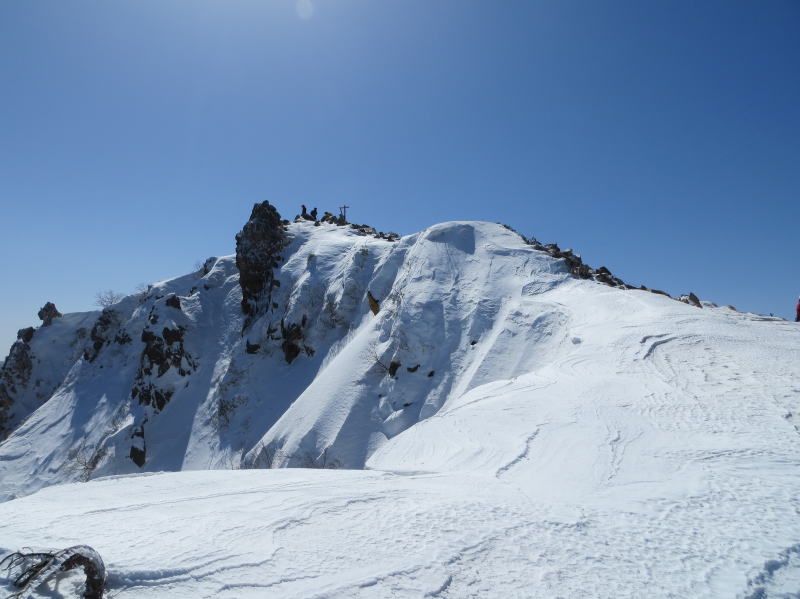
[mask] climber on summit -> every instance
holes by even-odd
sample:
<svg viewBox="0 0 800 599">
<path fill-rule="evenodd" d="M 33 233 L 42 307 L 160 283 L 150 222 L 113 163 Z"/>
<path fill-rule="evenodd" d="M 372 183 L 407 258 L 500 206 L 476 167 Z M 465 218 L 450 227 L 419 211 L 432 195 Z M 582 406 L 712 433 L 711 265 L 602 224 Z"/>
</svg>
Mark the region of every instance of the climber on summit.
<svg viewBox="0 0 800 599">
<path fill-rule="evenodd" d="M 305 204 L 301 204 L 301 218 L 307 220 L 316 220 L 315 209 L 310 215 L 307 211 Z"/>
<path fill-rule="evenodd" d="M 312 219 L 315 221 L 317 220 L 317 209 L 315 206 L 309 213 Z"/>
<path fill-rule="evenodd" d="M 795 322 L 800 322 L 800 298 L 798 298 L 798 301 L 796 307 L 796 317 Z"/>
</svg>

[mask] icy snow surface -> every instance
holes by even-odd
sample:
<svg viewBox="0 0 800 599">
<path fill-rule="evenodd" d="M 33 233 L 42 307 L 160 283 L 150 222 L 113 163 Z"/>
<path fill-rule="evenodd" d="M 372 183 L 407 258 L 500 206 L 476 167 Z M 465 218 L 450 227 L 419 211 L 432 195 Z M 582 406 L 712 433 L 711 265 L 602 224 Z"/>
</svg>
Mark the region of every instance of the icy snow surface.
<svg viewBox="0 0 800 599">
<path fill-rule="evenodd" d="M 800 325 L 711 307 L 699 309 L 647 292 L 616 289 L 567 276 L 562 263 L 527 247 L 516 235 L 496 225 L 464 222 L 442 224 L 392 244 L 328 227 L 293 225 L 293 242 L 280 273 L 288 312 L 317 304 L 314 320 L 324 317 L 325 298 L 332 298 L 350 326 L 309 329 L 316 353 L 288 366 L 273 356 L 244 354 L 231 259 L 218 260 L 215 288 L 190 304 L 185 319 L 198 323 L 186 344 L 199 360 L 203 394 L 176 394 L 163 412 L 152 416 L 146 470 L 168 469 L 182 472 L 136 474 L 124 455 L 112 454 L 91 482 L 41 486 L 72 480 L 60 452 L 82 434 L 92 434 L 90 399 L 109 415 L 128 399 L 97 390 L 98 370 L 87 379 L 75 365 L 67 382 L 0 447 L 0 491 L 21 497 L 0 504 L 0 552 L 89 544 L 105 559 L 110 596 L 138 598 L 585 597 L 737 597 L 743 599 L 800 597 Z M 231 386 L 245 400 L 228 427 L 214 426 L 208 414 Z M 313 464 L 366 470 L 284 468 L 202 471 L 202 467 L 302 466 L 312 456 Z M 368 287 L 382 303 L 374 317 L 364 296 Z M 119 367 L 109 379 L 123 389 L 130 372 Z M 376 361 L 401 363 L 393 379 Z M 162 284 L 178 293 L 191 282 L 177 279 Z M 69 596 L 68 585 L 46 596 Z"/>
</svg>

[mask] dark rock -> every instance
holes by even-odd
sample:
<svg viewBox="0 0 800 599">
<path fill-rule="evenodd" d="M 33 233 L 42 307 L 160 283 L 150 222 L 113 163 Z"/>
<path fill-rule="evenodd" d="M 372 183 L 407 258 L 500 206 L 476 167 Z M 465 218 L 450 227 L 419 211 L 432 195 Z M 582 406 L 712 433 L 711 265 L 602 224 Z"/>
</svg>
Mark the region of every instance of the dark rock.
<svg viewBox="0 0 800 599">
<path fill-rule="evenodd" d="M 246 352 L 249 354 L 256 354 L 259 350 L 261 346 L 259 345 L 261 344 L 251 344 L 248 339 L 248 341 L 246 341 Z"/>
<path fill-rule="evenodd" d="M 26 343 L 30 343 L 34 335 L 36 329 L 33 327 L 27 327 L 18 331 L 17 335 L 17 339 L 22 341 Z"/>
<path fill-rule="evenodd" d="M 51 302 L 47 302 L 38 312 L 38 316 L 43 322 L 43 326 L 50 326 L 54 318 L 62 317 L 63 316 L 57 309 L 55 305 Z"/>
<path fill-rule="evenodd" d="M 570 272 L 575 275 L 581 278 L 589 278 L 593 273 L 592 269 L 588 265 L 580 263 L 571 268 Z"/>
<path fill-rule="evenodd" d="M 427 377 L 433 377 L 436 371 L 432 370 L 428 372 Z"/>
<path fill-rule="evenodd" d="M 157 411 L 163 410 L 166 405 L 170 400 L 174 392 L 170 390 L 164 390 L 150 383 L 140 385 L 135 384 L 131 391 L 132 398 L 137 399 L 141 405 L 152 406 Z"/>
<path fill-rule="evenodd" d="M 671 297 L 668 293 L 662 290 L 654 289 L 653 289 L 648 290 L 652 293 L 657 294 L 659 294 L 667 297 Z"/>
<path fill-rule="evenodd" d="M 415 372 L 420 368 L 420 364 L 418 364 L 412 367 L 407 367 L 407 371 L 411 373 Z"/>
<path fill-rule="evenodd" d="M 209 257 L 204 261 L 202 268 L 202 276 L 206 276 L 211 270 L 217 261 L 217 257 Z"/>
<path fill-rule="evenodd" d="M 690 292 L 688 296 L 689 302 L 697 307 L 702 308 L 702 307 L 701 303 L 699 299 L 694 293 Z"/>
<path fill-rule="evenodd" d="M 134 428 L 132 435 L 132 443 L 129 454 L 130 459 L 140 468 L 144 466 L 146 459 L 146 446 L 144 432 L 144 426 L 142 425 Z"/>
<path fill-rule="evenodd" d="M 0 369 L 0 441 L 12 432 L 7 428 L 12 415 L 11 411 L 15 403 L 14 396 L 29 384 L 33 367 L 33 356 L 30 345 L 21 339 L 12 344 L 7 358 Z"/>
<path fill-rule="evenodd" d="M 291 364 L 294 359 L 301 353 L 301 349 L 298 345 L 285 341 L 281 345 L 287 363 Z"/>
<path fill-rule="evenodd" d="M 184 338 L 185 328 L 179 325 L 176 330 L 165 326 L 159 335 L 148 328 L 142 331 L 141 340 L 145 345 L 140 358 L 140 362 L 131 392 L 131 397 L 137 399 L 141 405 L 151 406 L 157 411 L 162 410 L 169 401 L 174 393 L 173 383 L 160 383 L 153 380 L 163 377 L 170 369 L 174 369 L 182 378 L 188 376 L 197 369 L 196 360 L 184 349 Z"/>
<path fill-rule="evenodd" d="M 172 344 L 181 342 L 184 330 L 181 326 L 177 329 L 171 329 L 165 326 L 162 331 L 162 336 L 166 344 Z"/>
<path fill-rule="evenodd" d="M 249 317 L 245 324 L 245 328 L 270 305 L 274 276 L 273 270 L 277 265 L 280 253 L 286 243 L 286 234 L 280 215 L 274 207 L 265 201 L 254 205 L 250 219 L 236 236 L 236 263 L 240 273 L 239 281 L 242 291 L 242 312 Z"/>
<path fill-rule="evenodd" d="M 303 331 L 300 325 L 296 323 L 285 324 L 281 319 L 281 337 L 283 341 L 281 345 L 286 361 L 290 364 L 302 351 L 301 342 L 304 336 Z"/>
<path fill-rule="evenodd" d="M 401 363 L 397 361 L 392 361 L 390 363 L 388 371 L 390 376 L 394 377 L 396 375 L 397 371 L 401 365 Z"/>
<path fill-rule="evenodd" d="M 165 302 L 167 306 L 175 308 L 179 310 L 182 310 L 181 304 L 180 300 L 178 296 L 172 293 Z"/>
<path fill-rule="evenodd" d="M 368 289 L 367 297 L 370 308 L 374 315 L 378 314 L 380 309 L 378 301 L 374 297 Z"/>
<path fill-rule="evenodd" d="M 90 362 L 94 362 L 104 345 L 108 343 L 115 338 L 116 332 L 120 324 L 116 311 L 110 308 L 105 308 L 100 315 L 93 326 L 90 333 L 90 339 L 92 343 L 91 348 L 85 348 L 83 354 L 84 358 Z"/>
</svg>

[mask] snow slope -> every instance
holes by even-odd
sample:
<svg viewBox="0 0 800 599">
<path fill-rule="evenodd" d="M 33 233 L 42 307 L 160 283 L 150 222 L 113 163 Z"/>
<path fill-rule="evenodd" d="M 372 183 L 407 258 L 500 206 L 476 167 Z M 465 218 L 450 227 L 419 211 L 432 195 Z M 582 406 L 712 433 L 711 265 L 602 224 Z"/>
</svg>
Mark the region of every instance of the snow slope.
<svg viewBox="0 0 800 599">
<path fill-rule="evenodd" d="M 174 395 L 159 413 L 113 390 L 128 390 L 137 362 L 127 372 L 122 364 L 142 351 L 135 343 L 104 348 L 95 362 L 80 361 L 53 397 L 0 445 L 0 487 L 7 496 L 27 494 L 47 484 L 81 479 L 63 452 L 84 438 L 109 448 L 88 478 L 140 471 L 127 456 L 131 427 L 147 416 L 147 470 L 193 470 L 215 467 L 339 466 L 352 470 L 289 469 L 180 472 L 108 478 L 52 487 L 0 505 L 0 550 L 91 544 L 105 558 L 110 592 L 117 597 L 785 597 L 800 597 L 800 325 L 714 307 L 697 308 L 655 294 L 606 286 L 567 275 L 564 263 L 526 245 L 516 234 L 496 224 L 449 222 L 391 243 L 332 226 L 292 225 L 276 301 L 286 322 L 307 321 L 303 343 L 314 349 L 287 365 L 279 346 L 263 334 L 276 323 L 268 313 L 243 335 L 235 268 L 230 258 L 217 260 L 211 272 L 162 283 L 124 319 L 129 330 L 155 312 L 185 325 L 184 347 L 197 367 L 189 376 L 176 378 Z M 181 311 L 160 306 L 171 292 L 180 295 Z M 381 303 L 378 314 L 370 312 L 367 290 Z"/>
</svg>

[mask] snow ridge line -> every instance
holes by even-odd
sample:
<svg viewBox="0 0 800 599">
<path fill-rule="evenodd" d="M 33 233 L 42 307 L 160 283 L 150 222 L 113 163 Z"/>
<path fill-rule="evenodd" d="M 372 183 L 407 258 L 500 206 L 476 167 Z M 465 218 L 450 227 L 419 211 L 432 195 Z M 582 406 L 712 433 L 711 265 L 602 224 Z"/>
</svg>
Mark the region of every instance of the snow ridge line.
<svg viewBox="0 0 800 599">
<path fill-rule="evenodd" d="M 495 478 L 499 478 L 511 468 L 527 457 L 532 443 L 538 435 L 541 428 L 537 428 L 526 440 L 524 450 L 511 461 L 498 469 L 495 474 Z"/>
</svg>

